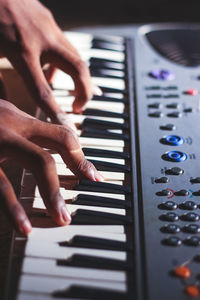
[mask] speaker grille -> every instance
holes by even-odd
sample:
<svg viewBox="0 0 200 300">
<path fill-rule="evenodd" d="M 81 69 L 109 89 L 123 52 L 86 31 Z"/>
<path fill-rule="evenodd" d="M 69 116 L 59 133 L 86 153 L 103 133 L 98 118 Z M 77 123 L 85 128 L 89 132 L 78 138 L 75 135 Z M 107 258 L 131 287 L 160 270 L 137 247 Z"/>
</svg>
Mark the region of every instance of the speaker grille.
<svg viewBox="0 0 200 300">
<path fill-rule="evenodd" d="M 163 56 L 171 61 L 175 62 L 175 63 L 189 67 L 196 67 L 200 65 L 200 30 L 188 29 L 180 29 L 176 30 L 172 29 L 173 30 L 159 30 L 150 32 L 146 34 L 148 40 L 155 50 L 159 52 Z"/>
</svg>

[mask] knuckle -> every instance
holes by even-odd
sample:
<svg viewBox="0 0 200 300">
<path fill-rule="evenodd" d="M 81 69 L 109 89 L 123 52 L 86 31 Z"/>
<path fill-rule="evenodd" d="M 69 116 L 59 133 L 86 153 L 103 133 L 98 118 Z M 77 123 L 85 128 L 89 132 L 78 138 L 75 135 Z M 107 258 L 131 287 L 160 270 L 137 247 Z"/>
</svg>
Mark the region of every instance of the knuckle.
<svg viewBox="0 0 200 300">
<path fill-rule="evenodd" d="M 84 75 L 87 73 L 89 73 L 89 69 L 86 63 L 80 58 L 76 61 L 75 66 L 79 76 Z"/>
<path fill-rule="evenodd" d="M 74 133 L 71 128 L 64 127 L 60 127 L 61 130 L 60 135 L 62 143 L 69 148 L 69 147 L 72 148 L 69 146 L 74 146 L 74 142 L 75 143 L 79 145 L 78 138 Z"/>
<path fill-rule="evenodd" d="M 93 169 L 94 168 L 93 164 L 86 159 L 85 160 L 85 156 L 78 164 L 78 168 L 79 172 L 84 173 L 85 173 L 85 171 L 89 169 Z"/>
<path fill-rule="evenodd" d="M 55 167 L 55 163 L 54 160 L 51 155 L 50 155 L 44 151 L 40 152 L 42 153 L 36 155 L 36 162 L 35 166 L 38 171 L 38 168 L 43 170 L 50 169 Z"/>
</svg>

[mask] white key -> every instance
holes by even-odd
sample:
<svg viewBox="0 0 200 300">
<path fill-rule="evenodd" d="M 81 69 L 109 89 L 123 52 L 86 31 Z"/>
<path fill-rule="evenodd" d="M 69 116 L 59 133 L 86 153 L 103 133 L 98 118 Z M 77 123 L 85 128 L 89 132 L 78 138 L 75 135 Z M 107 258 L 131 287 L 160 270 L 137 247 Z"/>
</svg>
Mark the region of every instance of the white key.
<svg viewBox="0 0 200 300">
<path fill-rule="evenodd" d="M 124 119 L 120 118 L 100 117 L 102 116 L 91 116 L 87 115 L 89 116 L 75 114 L 69 113 L 68 116 L 72 122 L 78 124 L 82 124 L 85 119 L 87 118 L 92 119 L 90 118 L 104 121 L 106 121 L 114 122 L 122 124 L 124 123 Z"/>
<path fill-rule="evenodd" d="M 22 271 L 23 273 L 32 274 L 44 275 L 49 276 L 47 275 L 62 277 L 66 278 L 68 283 L 68 279 L 71 280 L 74 278 L 74 282 L 79 279 L 88 280 L 92 279 L 95 280 L 104 280 L 121 282 L 125 282 L 126 279 L 125 272 L 119 271 L 111 271 L 89 268 L 72 267 L 62 266 L 57 266 L 56 260 L 25 257 L 23 262 Z"/>
<path fill-rule="evenodd" d="M 125 173 L 119 172 L 112 172 L 102 171 L 98 171 L 104 178 L 106 180 L 124 180 L 125 176 Z M 65 176 L 72 176 L 74 175 L 72 171 L 71 170 L 67 168 L 65 164 L 58 164 L 56 165 L 57 173 L 58 175 Z"/>
<path fill-rule="evenodd" d="M 91 42 L 93 39 L 94 38 L 92 34 L 84 33 L 80 32 L 68 31 L 64 31 L 64 34 L 67 39 L 69 39 L 69 40 L 74 46 L 78 46 L 83 44 L 89 46 L 91 45 Z M 122 44 L 124 43 L 124 39 L 122 37 L 116 36 L 111 36 L 107 35 L 102 37 L 104 41 L 105 40 L 116 42 L 120 44 Z"/>
<path fill-rule="evenodd" d="M 70 288 L 70 286 L 75 285 L 79 285 L 87 287 L 110 289 L 114 290 L 115 291 L 120 291 L 125 292 L 127 288 L 125 282 L 114 281 L 110 281 L 92 280 L 92 278 L 90 278 L 90 280 L 85 279 L 71 278 L 69 277 L 66 281 L 66 278 L 59 277 L 43 276 L 37 276 L 26 274 L 25 274 L 21 276 L 19 287 L 20 292 L 21 291 L 33 292 L 42 293 L 52 293 L 58 290 L 62 290 Z"/>
<path fill-rule="evenodd" d="M 96 196 L 106 197 L 113 198 L 121 200 L 125 200 L 125 195 L 121 194 L 102 193 L 96 192 L 83 191 L 71 190 L 67 190 L 63 188 L 60 188 L 60 192 L 63 198 L 66 199 L 72 199 L 78 195 L 81 194 L 91 195 Z M 35 195 L 34 197 L 37 198 L 41 198 L 41 196 L 39 192 L 38 186 L 36 186 Z"/>
<path fill-rule="evenodd" d="M 96 146 L 111 146 L 111 144 L 113 148 L 118 147 L 124 147 L 124 141 L 122 140 L 105 139 L 101 138 L 93 138 L 83 137 L 79 137 L 79 141 L 82 147 L 86 146 L 96 148 Z"/>
<path fill-rule="evenodd" d="M 114 208 L 106 207 L 91 206 L 85 205 L 67 204 L 67 208 L 70 213 L 71 214 L 75 212 L 79 209 L 81 209 L 95 211 L 101 212 L 110 213 L 121 215 L 125 215 L 126 213 L 125 209 Z M 36 209 L 46 209 L 46 208 L 42 199 L 38 198 L 35 198 L 33 204 L 33 208 Z"/>
<path fill-rule="evenodd" d="M 115 88 L 119 90 L 120 93 L 120 91 L 125 89 L 125 81 L 121 79 L 108 78 L 94 77 L 92 79 L 93 83 L 97 85 L 98 86 L 106 87 L 111 88 Z"/>
<path fill-rule="evenodd" d="M 74 90 L 74 85 L 73 81 L 70 76 L 66 74 L 60 70 L 57 70 L 54 77 L 53 83 L 53 87 L 59 89 Z M 121 79 L 115 78 L 109 78 L 93 77 L 92 80 L 92 82 L 98 86 L 108 87 L 111 88 L 115 88 L 119 90 L 120 93 L 120 91 L 125 89 L 125 81 Z"/>
<path fill-rule="evenodd" d="M 120 225 L 113 225 L 115 226 L 107 225 L 100 226 L 96 225 L 69 225 L 71 226 L 66 226 L 51 228 L 33 228 L 30 234 L 29 235 L 29 240 L 33 240 L 53 242 L 57 242 L 70 241 L 74 236 L 79 235 L 91 237 L 103 238 L 118 241 L 126 241 L 126 236 L 124 232 L 124 226 Z"/>
<path fill-rule="evenodd" d="M 119 164 L 123 165 L 125 164 L 125 160 L 121 159 L 111 158 L 104 157 L 100 157 L 86 156 L 86 158 L 92 160 L 96 160 L 104 162 L 104 161 L 107 162 Z M 58 164 L 65 164 L 62 158 L 59 154 L 52 154 L 52 156 L 54 159 L 57 165 Z"/>
<path fill-rule="evenodd" d="M 91 57 L 107 59 L 113 60 L 117 62 L 124 62 L 124 59 L 125 57 L 123 52 L 116 52 L 111 50 L 97 49 L 90 49 L 88 50 L 86 49 L 80 53 L 81 56 L 84 61 L 86 61 L 90 59 Z"/>
<path fill-rule="evenodd" d="M 53 81 L 53 87 L 59 89 L 74 90 L 74 83 L 71 77 L 62 71 L 61 70 L 57 70 L 54 76 Z"/>
<path fill-rule="evenodd" d="M 71 95 L 70 91 L 66 88 L 59 88 L 61 89 L 56 89 L 52 90 L 52 92 L 55 98 L 56 98 L 58 97 L 58 101 L 60 101 L 61 105 L 64 104 L 66 104 L 66 99 L 68 99 L 68 97 L 73 97 L 74 100 L 74 96 Z M 123 93 L 120 92 L 120 89 L 119 92 L 116 93 L 104 92 L 104 96 L 118 99 L 123 99 L 124 97 Z"/>
<path fill-rule="evenodd" d="M 113 251 L 109 250 L 93 249 L 86 248 L 70 247 L 65 247 L 61 246 L 57 243 L 44 242 L 40 241 L 38 247 L 38 243 L 35 241 L 28 240 L 26 244 L 25 253 L 26 256 L 54 259 L 66 259 L 70 258 L 73 254 L 88 255 L 97 257 L 110 258 L 126 261 L 126 252 L 122 251 Z"/>
<path fill-rule="evenodd" d="M 93 101 L 89 101 L 86 106 L 86 109 L 89 108 L 103 110 L 116 112 L 121 113 L 125 112 L 124 111 L 124 105 L 123 103 L 113 102 L 103 101 L 99 101 L 91 100 Z M 60 98 L 59 100 L 57 96 L 56 98 L 56 102 L 60 105 L 62 110 L 65 111 L 71 111 L 72 104 L 74 100 L 74 99 L 71 101 L 69 101 L 67 97 L 66 101 L 61 106 L 60 101 L 61 103 Z M 62 101 L 64 97 L 62 97 L 61 99 Z"/>
</svg>

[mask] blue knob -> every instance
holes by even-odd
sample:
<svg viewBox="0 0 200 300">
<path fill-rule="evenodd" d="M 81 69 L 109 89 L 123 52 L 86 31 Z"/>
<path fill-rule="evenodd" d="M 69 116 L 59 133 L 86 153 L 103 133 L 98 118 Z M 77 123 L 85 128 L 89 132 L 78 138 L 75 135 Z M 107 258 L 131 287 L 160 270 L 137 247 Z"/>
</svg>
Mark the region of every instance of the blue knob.
<svg viewBox="0 0 200 300">
<path fill-rule="evenodd" d="M 186 160 L 187 159 L 187 155 L 183 152 L 177 151 L 171 151 L 167 152 L 165 155 L 164 153 L 163 159 L 174 162 L 182 162 Z"/>
<path fill-rule="evenodd" d="M 183 144 L 184 143 L 184 139 L 181 137 L 174 135 L 169 135 L 165 137 L 164 136 L 163 140 L 166 144 L 174 146 L 178 146 Z"/>
</svg>

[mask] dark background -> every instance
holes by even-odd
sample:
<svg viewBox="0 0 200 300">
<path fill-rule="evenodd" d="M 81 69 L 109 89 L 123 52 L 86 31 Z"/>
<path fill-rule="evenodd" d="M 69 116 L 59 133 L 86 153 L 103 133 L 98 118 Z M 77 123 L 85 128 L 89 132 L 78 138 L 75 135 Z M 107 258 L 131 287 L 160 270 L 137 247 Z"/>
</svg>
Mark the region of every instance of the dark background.
<svg viewBox="0 0 200 300">
<path fill-rule="evenodd" d="M 70 1 L 64 0 L 42 0 L 41 2 L 51 9 L 57 21 L 62 28 L 67 29 L 68 26 L 87 25 L 130 23 L 164 22 L 171 21 L 192 22 L 196 22 L 200 21 L 200 0 L 98 0 L 86 0 L 78 1 L 74 0 Z"/>
</svg>

